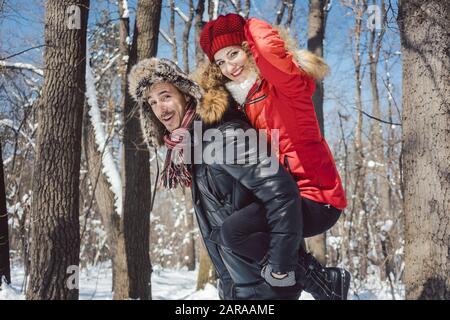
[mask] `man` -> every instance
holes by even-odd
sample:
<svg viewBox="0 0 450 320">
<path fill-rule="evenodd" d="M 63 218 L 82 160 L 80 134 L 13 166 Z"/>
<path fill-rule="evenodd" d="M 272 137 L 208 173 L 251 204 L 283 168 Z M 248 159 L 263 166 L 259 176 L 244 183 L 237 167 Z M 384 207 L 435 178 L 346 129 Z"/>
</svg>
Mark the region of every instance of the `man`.
<svg viewBox="0 0 450 320">
<path fill-rule="evenodd" d="M 245 131 L 251 128 L 240 113 L 229 106 L 228 97 L 216 97 L 213 104 L 207 106 L 202 104 L 202 89 L 172 62 L 165 59 L 150 58 L 142 61 L 132 68 L 129 78 L 129 91 L 139 105 L 143 133 L 148 143 L 160 145 L 164 142 L 168 149 L 162 177 L 163 184 L 170 189 L 178 185 L 191 186 L 194 206 L 201 234 L 218 276 L 218 291 L 221 299 L 298 299 L 303 289 L 319 299 L 346 299 L 349 283 L 337 268 L 323 268 L 301 248 L 303 217 L 297 212 L 301 205 L 296 184 L 290 175 L 279 164 L 273 169 L 271 165 L 279 160 L 258 151 L 258 144 L 246 139 L 237 139 L 236 132 Z M 221 236 L 223 227 L 230 218 L 249 210 L 259 214 L 266 220 L 267 230 L 254 235 L 262 241 L 252 241 L 256 251 L 264 250 L 264 258 L 252 259 L 227 247 Z M 203 120 L 204 129 L 215 129 L 216 138 L 206 141 L 194 133 L 194 121 L 198 116 Z M 213 162 L 203 156 L 202 161 L 195 161 L 199 145 L 205 150 L 214 150 Z"/>
</svg>

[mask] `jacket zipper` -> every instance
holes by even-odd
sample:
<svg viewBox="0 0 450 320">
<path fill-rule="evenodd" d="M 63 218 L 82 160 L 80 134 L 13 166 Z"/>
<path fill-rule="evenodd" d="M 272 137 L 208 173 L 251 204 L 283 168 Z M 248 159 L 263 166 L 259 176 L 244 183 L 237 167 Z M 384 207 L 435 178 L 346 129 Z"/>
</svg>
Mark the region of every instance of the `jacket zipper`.
<svg viewBox="0 0 450 320">
<path fill-rule="evenodd" d="M 249 101 L 253 96 L 253 95 L 261 89 L 263 82 L 263 80 L 260 81 L 260 82 L 254 90 L 249 94 L 248 94 L 247 98 L 244 103 L 242 103 L 238 108 L 246 114 L 246 107 L 245 109 L 246 104 L 254 103 L 256 101 Z M 262 98 L 260 97 L 256 99 L 255 100 Z M 264 94 L 264 98 L 266 97 Z"/>
</svg>

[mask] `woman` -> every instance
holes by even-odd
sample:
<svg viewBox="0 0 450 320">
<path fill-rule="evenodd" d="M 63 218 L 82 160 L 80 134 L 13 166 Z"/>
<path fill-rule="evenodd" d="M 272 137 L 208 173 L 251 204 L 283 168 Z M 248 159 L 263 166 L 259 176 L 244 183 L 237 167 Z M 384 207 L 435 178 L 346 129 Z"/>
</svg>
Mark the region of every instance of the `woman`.
<svg viewBox="0 0 450 320">
<path fill-rule="evenodd" d="M 204 98 L 206 106 L 217 104 L 217 97 L 225 91 L 232 96 L 253 126 L 258 129 L 265 129 L 270 140 L 271 129 L 279 129 L 279 161 L 295 179 L 299 190 L 302 205 L 301 212 L 303 216 L 303 236 L 308 237 L 323 233 L 334 225 L 347 204 L 345 193 L 330 150 L 320 131 L 312 100 L 315 87 L 315 80 L 324 76 L 328 69 L 322 59 L 304 50 L 294 53 L 286 48 L 286 43 L 275 29 L 266 22 L 253 18 L 247 20 L 236 14 L 228 14 L 206 24 L 200 36 L 200 44 L 209 60 L 202 69 L 199 81 L 206 93 Z M 238 214 L 234 215 L 222 225 L 221 239 L 233 250 L 245 256 L 258 260 L 264 252 L 255 250 L 253 233 L 264 232 L 267 224 L 257 210 L 246 210 Z M 288 273 L 280 273 L 279 278 L 287 277 Z"/>
</svg>

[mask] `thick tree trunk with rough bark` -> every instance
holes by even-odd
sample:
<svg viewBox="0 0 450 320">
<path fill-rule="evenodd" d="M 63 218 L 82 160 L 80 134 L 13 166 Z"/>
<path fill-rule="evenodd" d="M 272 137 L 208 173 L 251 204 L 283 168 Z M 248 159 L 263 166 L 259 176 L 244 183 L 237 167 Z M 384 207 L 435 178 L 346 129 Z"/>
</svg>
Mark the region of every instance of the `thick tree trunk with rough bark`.
<svg viewBox="0 0 450 320">
<path fill-rule="evenodd" d="M 405 227 L 405 279 L 407 299 L 450 299 L 450 183 L 449 174 L 450 152 L 450 77 L 449 52 L 450 8 L 447 0 L 420 1 L 416 0 L 402 1 L 399 5 L 398 21 L 400 25 L 403 60 L 403 168 Z"/>
<path fill-rule="evenodd" d="M 33 195 L 31 221 L 31 260 L 30 281 L 26 296 L 30 299 L 78 299 L 78 287 L 76 271 L 79 264 L 80 238 L 79 223 L 79 183 L 81 148 L 81 137 L 83 110 L 85 95 L 86 37 L 89 0 L 47 0 L 45 7 L 45 40 L 46 48 L 44 58 L 45 72 L 41 100 L 39 104 L 38 116 L 39 122 L 33 178 Z M 70 5 L 73 10 L 69 19 L 66 15 L 66 10 Z M 72 18 L 74 23 L 70 24 Z"/>
<path fill-rule="evenodd" d="M 149 153 L 140 128 L 139 114 L 136 110 L 137 106 L 130 96 L 127 89 L 125 90 L 124 117 L 123 156 L 123 210 L 125 245 L 126 255 L 128 264 L 129 298 L 145 300 L 151 299 L 151 266 L 149 252 L 149 237 L 151 201 L 151 191 Z M 161 12 L 161 0 L 139 0 L 137 8 L 137 12 L 132 45 L 129 56 L 128 73 L 134 64 L 143 59 L 156 56 Z"/>
<path fill-rule="evenodd" d="M 2 151 L 1 142 L 0 144 L 0 288 L 1 288 L 3 280 L 5 280 L 7 284 L 11 283 L 10 268 L 9 243 L 8 220 L 8 216 L 6 204 L 6 198 L 3 163 Z"/>
</svg>

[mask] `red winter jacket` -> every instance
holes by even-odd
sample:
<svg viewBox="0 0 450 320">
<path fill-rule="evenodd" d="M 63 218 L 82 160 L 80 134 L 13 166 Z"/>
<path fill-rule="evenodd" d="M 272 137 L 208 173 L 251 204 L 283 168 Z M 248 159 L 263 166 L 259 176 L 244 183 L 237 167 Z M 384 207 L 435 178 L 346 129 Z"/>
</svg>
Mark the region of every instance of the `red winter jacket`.
<svg viewBox="0 0 450 320">
<path fill-rule="evenodd" d="M 245 34 L 255 61 L 259 69 L 262 80 L 256 82 L 250 91 L 243 106 L 246 114 L 254 127 L 258 129 L 266 129 L 269 135 L 271 129 L 280 129 L 279 161 L 296 179 L 301 196 L 322 203 L 329 204 L 339 209 L 343 209 L 347 206 L 346 197 L 330 148 L 321 134 L 313 105 L 312 98 L 315 88 L 315 81 L 300 69 L 291 53 L 286 51 L 284 42 L 276 31 L 268 23 L 252 18 L 247 20 L 245 27 Z"/>
</svg>

